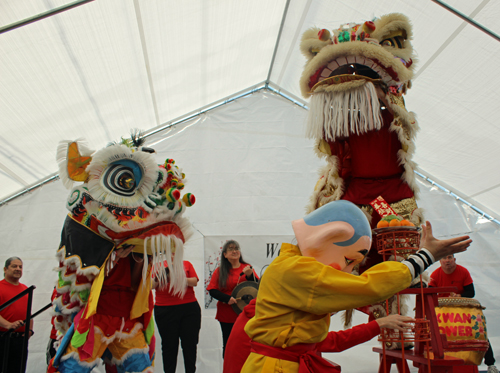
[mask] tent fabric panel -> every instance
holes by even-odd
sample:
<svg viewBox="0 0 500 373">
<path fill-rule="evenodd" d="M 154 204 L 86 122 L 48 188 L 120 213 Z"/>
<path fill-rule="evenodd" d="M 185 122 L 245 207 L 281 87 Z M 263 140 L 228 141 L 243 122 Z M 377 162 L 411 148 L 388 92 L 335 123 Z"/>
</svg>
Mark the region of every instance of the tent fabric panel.
<svg viewBox="0 0 500 373">
<path fill-rule="evenodd" d="M 159 107 L 159 115 L 161 123 L 206 105 L 263 81 L 269 69 L 284 7 L 284 0 L 270 2 L 263 0 L 248 2 L 239 2 L 229 1 L 207 2 L 190 1 L 180 2 L 141 2 L 140 4 L 148 56 L 150 61 L 155 94 Z"/>
<path fill-rule="evenodd" d="M 421 124 L 453 121 L 453 128 L 460 128 L 461 139 L 450 138 L 450 124 L 442 125 L 436 130 L 425 127 L 419 136 L 416 159 L 425 173 L 455 190 L 470 201 L 496 201 L 500 182 L 494 171 L 498 165 L 493 160 L 489 169 L 474 166 L 479 159 L 498 159 L 495 140 L 497 136 L 492 89 L 495 84 L 492 61 L 498 58 L 496 41 L 430 0 L 423 3 L 384 0 L 379 2 L 348 1 L 268 2 L 261 0 L 255 2 L 213 1 L 157 2 L 108 0 L 92 2 L 1 35 L 0 53 L 3 57 L 0 67 L 0 107 L 6 128 L 0 139 L 5 148 L 0 154 L 0 163 L 15 176 L 2 191 L 4 196 L 26 184 L 32 184 L 57 170 L 54 149 L 59 140 L 84 136 L 94 149 L 127 134 L 130 128 L 150 129 L 266 80 L 271 70 L 271 82 L 279 89 L 301 99 L 298 84 L 304 63 L 298 45 L 303 31 L 312 26 L 333 28 L 350 21 L 358 22 L 391 12 L 401 12 L 408 15 L 414 25 L 414 47 L 418 54 L 417 74 L 407 98 L 409 109 L 417 113 Z M 449 0 L 451 6 L 497 32 L 496 20 L 500 14 L 499 2 L 487 1 Z M 64 4 L 60 1 L 46 2 L 7 1 L 1 4 L 0 21 L 6 24 Z M 274 65 L 270 66 L 284 9 L 288 5 Z M 450 139 L 446 146 L 438 145 L 439 153 L 432 153 L 433 148 L 421 144 L 435 144 L 434 140 L 444 136 Z M 495 205 L 488 208 L 498 216 L 500 207 Z M 429 99 L 442 101 L 441 105 L 429 104 Z M 429 140 L 425 136 L 432 133 L 437 135 Z"/>
<path fill-rule="evenodd" d="M 496 187 L 499 183 L 497 172 L 488 172 L 478 164 L 486 164 L 494 170 L 500 168 L 500 149 L 497 142 L 500 137 L 500 129 L 495 118 L 497 110 L 497 99 L 491 91 L 485 89 L 491 79 L 491 73 L 496 67 L 495 61 L 500 57 L 500 50 L 495 39 L 482 37 L 482 32 L 471 26 L 467 26 L 461 36 L 460 40 L 456 39 L 436 58 L 432 65 L 420 75 L 415 85 L 415 89 L 426 89 L 427 95 L 408 95 L 408 107 L 417 113 L 421 129 L 417 137 L 417 150 L 415 159 L 421 168 L 436 181 L 450 185 L 462 195 L 472 200 L 481 197 L 488 199 L 487 205 L 497 216 L 500 212 L 500 205 L 493 202 L 494 196 L 498 198 L 500 190 Z"/>
<path fill-rule="evenodd" d="M 272 234 L 290 234 L 290 221 L 303 215 L 308 196 L 298 186 L 308 183 L 311 193 L 316 182 L 320 162 L 312 150 L 313 142 L 303 136 L 306 111 L 275 95 L 267 93 L 257 93 L 228 104 L 211 112 L 201 121 L 185 130 L 177 129 L 176 141 L 172 145 L 158 151 L 159 159 L 170 157 L 169 153 L 180 153 L 174 159 L 186 174 L 188 181 L 186 190 L 197 196 L 203 194 L 204 198 L 197 198 L 196 206 L 200 214 L 194 225 L 204 234 L 223 234 L 226 230 L 240 234 L 253 234 L 254 230 L 261 232 L 267 221 L 273 221 Z M 163 145 L 159 140 L 161 133 L 148 139 L 148 143 L 155 148 Z M 187 169 L 183 157 L 189 161 L 196 160 L 196 169 Z M 266 219 L 261 218 L 265 210 Z"/>
<path fill-rule="evenodd" d="M 55 160 L 55 150 L 59 141 L 70 138 L 86 137 L 92 147 L 101 147 L 110 141 L 117 140 L 131 128 L 154 126 L 154 119 L 138 36 L 129 29 L 136 23 L 133 8 L 120 1 L 121 6 L 107 2 L 96 2 L 74 9 L 70 12 L 54 16 L 1 35 L 0 53 L 4 56 L 0 65 L 0 85 L 9 88 L 0 90 L 0 101 L 3 123 L 8 124 L 2 133 L 2 141 L 13 149 L 4 147 L 10 155 L 0 157 L 0 162 L 31 184 L 58 169 Z M 110 18 L 109 14 L 118 15 Z"/>
</svg>

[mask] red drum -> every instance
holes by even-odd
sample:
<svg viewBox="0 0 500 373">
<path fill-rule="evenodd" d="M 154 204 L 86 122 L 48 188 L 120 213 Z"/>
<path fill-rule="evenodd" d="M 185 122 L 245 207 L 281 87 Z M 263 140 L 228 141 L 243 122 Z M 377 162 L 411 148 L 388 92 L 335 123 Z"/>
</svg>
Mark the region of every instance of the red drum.
<svg viewBox="0 0 500 373">
<path fill-rule="evenodd" d="M 446 298 L 439 298 L 439 306 L 435 310 L 440 332 L 446 335 L 448 347 L 444 349 L 446 356 L 450 356 L 462 359 L 468 364 L 480 365 L 488 348 L 488 343 L 486 321 L 482 311 L 484 309 L 478 301 L 470 298 L 452 297 Z"/>
</svg>

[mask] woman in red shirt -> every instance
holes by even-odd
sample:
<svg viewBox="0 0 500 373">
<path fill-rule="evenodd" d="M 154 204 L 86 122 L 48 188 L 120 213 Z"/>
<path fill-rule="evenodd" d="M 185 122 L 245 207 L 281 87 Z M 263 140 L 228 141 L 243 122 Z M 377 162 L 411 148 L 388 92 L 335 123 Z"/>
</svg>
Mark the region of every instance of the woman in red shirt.
<svg viewBox="0 0 500 373">
<path fill-rule="evenodd" d="M 169 288 L 160 290 L 156 288 L 156 300 L 154 309 L 155 321 L 161 338 L 163 363 L 165 373 L 175 373 L 177 362 L 179 340 L 180 338 L 183 355 L 185 370 L 186 373 L 194 373 L 196 370 L 197 346 L 199 338 L 199 333 L 201 325 L 201 309 L 196 299 L 193 287 L 197 286 L 199 279 L 192 264 L 188 261 L 183 261 L 184 269 L 187 281 L 187 289 L 183 297 L 173 294 Z M 158 287 L 158 282 L 155 280 L 154 287 Z"/>
<path fill-rule="evenodd" d="M 249 264 L 243 260 L 239 243 L 234 240 L 229 240 L 223 245 L 220 265 L 214 272 L 207 289 L 212 297 L 218 300 L 216 318 L 220 322 L 223 339 L 223 356 L 224 358 L 226 344 L 237 317 L 238 316 L 231 306 L 237 302 L 235 298 L 231 296 L 233 289 L 240 283 L 246 281 L 258 281 L 258 277 Z"/>
</svg>

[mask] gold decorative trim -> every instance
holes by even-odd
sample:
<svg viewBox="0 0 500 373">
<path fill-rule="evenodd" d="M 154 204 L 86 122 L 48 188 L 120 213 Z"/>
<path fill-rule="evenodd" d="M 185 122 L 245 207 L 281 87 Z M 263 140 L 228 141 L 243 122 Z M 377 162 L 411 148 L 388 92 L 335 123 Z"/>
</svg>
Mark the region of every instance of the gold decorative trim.
<svg viewBox="0 0 500 373">
<path fill-rule="evenodd" d="M 405 104 L 403 96 L 399 96 L 389 93 L 388 95 L 392 104 L 394 104 L 406 110 Z"/>
<path fill-rule="evenodd" d="M 407 198 L 397 202 L 389 204 L 394 210 L 397 213 L 407 219 L 409 219 L 411 216 L 414 210 L 418 208 L 416 201 L 414 197 L 410 197 L 412 198 Z"/>
<path fill-rule="evenodd" d="M 481 306 L 480 302 L 475 299 L 470 298 L 456 297 L 441 297 L 443 298 L 438 298 L 439 307 L 466 307 L 470 308 L 471 307 L 481 309 L 485 309 L 485 307 Z"/>
</svg>

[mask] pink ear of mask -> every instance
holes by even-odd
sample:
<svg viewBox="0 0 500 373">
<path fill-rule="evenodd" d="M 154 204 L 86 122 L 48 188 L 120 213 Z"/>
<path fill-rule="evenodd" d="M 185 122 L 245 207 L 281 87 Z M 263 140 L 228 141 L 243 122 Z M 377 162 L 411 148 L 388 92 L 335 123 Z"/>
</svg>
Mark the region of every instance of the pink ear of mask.
<svg viewBox="0 0 500 373">
<path fill-rule="evenodd" d="M 336 221 L 316 226 L 312 226 L 305 223 L 304 219 L 300 219 L 292 222 L 292 226 L 300 249 L 303 255 L 309 256 L 305 252 L 310 250 L 331 249 L 332 243 L 348 241 L 354 234 L 354 229 L 348 222 Z"/>
<path fill-rule="evenodd" d="M 303 256 L 313 257 L 318 261 L 335 269 L 350 272 L 354 264 L 360 261 L 364 256 L 358 252 L 361 250 L 369 250 L 371 241 L 367 235 L 362 237 L 351 245 L 345 246 L 339 246 L 334 243 L 345 242 L 354 236 L 354 228 L 348 223 L 340 221 L 331 222 L 317 226 L 313 226 L 307 225 L 303 219 L 291 222 L 297 239 L 298 245 Z M 346 259 L 355 260 L 355 263 L 347 266 Z"/>
</svg>

